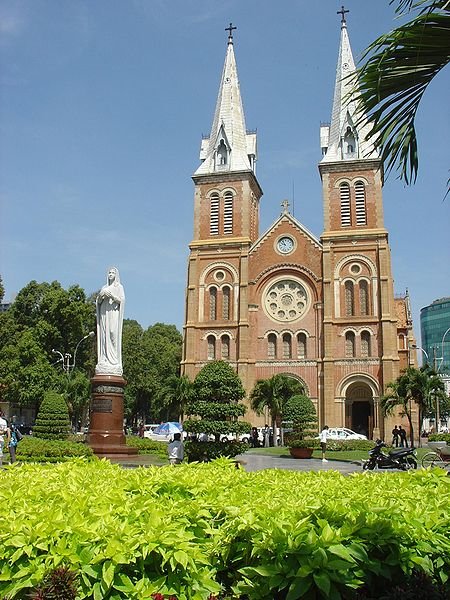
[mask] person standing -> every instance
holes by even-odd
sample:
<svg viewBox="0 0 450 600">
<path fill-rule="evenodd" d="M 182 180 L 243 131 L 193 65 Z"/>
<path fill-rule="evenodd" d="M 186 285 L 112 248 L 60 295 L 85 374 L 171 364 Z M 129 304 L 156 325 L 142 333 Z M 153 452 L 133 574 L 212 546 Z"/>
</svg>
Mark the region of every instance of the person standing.
<svg viewBox="0 0 450 600">
<path fill-rule="evenodd" d="M 320 442 L 322 454 L 322 462 L 328 462 L 325 456 L 326 454 L 327 439 L 329 426 L 325 425 L 319 435 Z"/>
<path fill-rule="evenodd" d="M 396 424 L 394 428 L 392 431 L 392 446 L 398 447 L 399 443 L 400 430 L 399 429 L 397 425 Z"/>
<path fill-rule="evenodd" d="M 2 465 L 3 455 L 3 450 L 5 442 L 5 438 L 7 437 L 8 425 L 6 420 L 4 417 L 2 412 L 0 410 L 0 466 Z"/>
<path fill-rule="evenodd" d="M 183 442 L 181 438 L 181 433 L 175 433 L 173 441 L 168 444 L 168 456 L 170 464 L 173 465 L 179 464 L 183 461 L 184 457 L 184 446 Z"/>
<path fill-rule="evenodd" d="M 22 435 L 17 429 L 15 425 L 12 422 L 7 430 L 7 440 L 10 456 L 10 464 L 16 463 L 16 450 L 19 440 L 22 439 Z"/>
<path fill-rule="evenodd" d="M 400 447 L 404 447 L 408 448 L 408 445 L 406 431 L 401 425 L 399 430 L 400 440 Z"/>
</svg>

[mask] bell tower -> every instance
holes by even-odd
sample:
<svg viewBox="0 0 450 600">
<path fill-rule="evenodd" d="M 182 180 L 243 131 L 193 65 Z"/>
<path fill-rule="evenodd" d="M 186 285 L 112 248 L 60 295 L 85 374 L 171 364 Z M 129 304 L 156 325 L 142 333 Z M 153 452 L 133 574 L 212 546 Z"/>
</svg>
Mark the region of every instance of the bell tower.
<svg viewBox="0 0 450 600">
<path fill-rule="evenodd" d="M 321 421 L 354 428 L 359 416 L 365 422 L 370 434 L 374 436 L 382 435 L 383 421 L 379 407 L 379 398 L 383 394 L 385 385 L 398 375 L 397 327 L 388 233 L 384 226 L 382 194 L 383 176 L 382 164 L 374 147 L 366 140 L 367 126 L 354 94 L 356 81 L 355 66 L 349 40 L 345 15 L 346 11 L 341 8 L 341 31 L 331 123 L 321 126 L 321 144 L 323 156 L 319 166 L 323 191 L 324 229 L 321 238 L 323 245 L 323 299 L 324 321 L 323 329 L 322 414 Z"/>
<path fill-rule="evenodd" d="M 194 230 L 190 248 L 187 283 L 182 372 L 192 379 L 208 360 L 224 359 L 230 362 L 244 378 L 248 359 L 248 260 L 249 248 L 259 235 L 259 204 L 262 192 L 255 173 L 257 155 L 256 132 L 249 132 L 246 128 L 234 50 L 233 32 L 236 28 L 230 22 L 225 60 L 210 135 L 202 140 L 200 151 L 200 164 L 193 176 L 195 188 L 194 199 Z"/>
</svg>

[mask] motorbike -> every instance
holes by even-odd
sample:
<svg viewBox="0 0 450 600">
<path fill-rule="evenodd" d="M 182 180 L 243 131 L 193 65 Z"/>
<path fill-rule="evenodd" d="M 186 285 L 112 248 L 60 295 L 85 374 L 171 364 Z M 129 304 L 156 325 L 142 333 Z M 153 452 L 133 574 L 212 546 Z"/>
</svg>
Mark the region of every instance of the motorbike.
<svg viewBox="0 0 450 600">
<path fill-rule="evenodd" d="M 386 469 L 397 469 L 405 471 L 412 469 L 417 469 L 417 456 L 415 447 L 405 448 L 398 448 L 391 450 L 387 455 L 382 449 L 388 446 L 383 441 L 378 439 L 374 448 L 369 451 L 369 459 L 363 462 L 363 470 Z"/>
</svg>

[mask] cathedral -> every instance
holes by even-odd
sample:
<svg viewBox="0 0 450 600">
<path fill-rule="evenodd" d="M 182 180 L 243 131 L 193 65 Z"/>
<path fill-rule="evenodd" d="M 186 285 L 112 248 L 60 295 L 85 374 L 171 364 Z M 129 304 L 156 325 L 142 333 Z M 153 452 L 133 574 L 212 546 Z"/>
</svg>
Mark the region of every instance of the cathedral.
<svg viewBox="0 0 450 600">
<path fill-rule="evenodd" d="M 356 70 L 343 11 L 331 123 L 320 127 L 322 158 L 319 165 L 323 199 L 323 231 L 319 239 L 289 212 L 289 202 L 283 201 L 281 214 L 266 232 L 259 232 L 259 213 L 262 190 L 256 176 L 257 134 L 246 129 L 233 43 L 233 29 L 230 25 L 224 66 L 210 136 L 201 141 L 200 164 L 194 174 L 194 234 L 189 253 L 182 372 L 192 379 L 208 361 L 221 359 L 229 362 L 237 370 L 248 395 L 258 380 L 284 374 L 299 380 L 316 407 L 320 426 L 348 427 L 372 438 L 382 437 L 391 430 L 394 421 L 383 418 L 379 401 L 386 388 L 411 361 L 410 349 L 414 341 L 408 294 L 395 298 L 387 230 L 384 226 L 382 193 L 383 172 L 378 153 L 366 140 L 366 130 L 351 92 L 348 75 Z M 246 420 L 260 426 L 264 421 L 249 409 Z"/>
</svg>

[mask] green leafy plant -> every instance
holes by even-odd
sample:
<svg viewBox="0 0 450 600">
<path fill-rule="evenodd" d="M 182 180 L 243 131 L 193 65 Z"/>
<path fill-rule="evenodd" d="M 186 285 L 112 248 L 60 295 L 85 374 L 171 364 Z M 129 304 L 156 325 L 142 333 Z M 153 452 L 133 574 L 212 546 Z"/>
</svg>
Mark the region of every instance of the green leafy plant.
<svg viewBox="0 0 450 600">
<path fill-rule="evenodd" d="M 17 452 L 16 457 L 18 462 L 61 462 L 69 460 L 75 457 L 90 459 L 94 459 L 93 451 L 87 444 L 71 441 L 49 440 L 36 438 L 33 436 L 25 436 L 17 447 Z"/>
<path fill-rule="evenodd" d="M 153 440 L 146 438 L 142 438 L 135 436 L 126 436 L 126 442 L 127 446 L 133 447 L 138 449 L 138 453 L 142 455 L 154 455 L 166 460 L 168 455 L 167 450 L 167 443 L 162 442 Z"/>
<path fill-rule="evenodd" d="M 68 437 L 70 430 L 70 425 L 68 409 L 67 405 L 63 397 L 59 394 L 53 391 L 48 391 L 45 394 L 39 410 L 33 430 L 33 436 L 40 438 L 54 440 L 62 440 Z"/>
<path fill-rule="evenodd" d="M 310 399 L 304 395 L 295 395 L 286 402 L 283 413 L 283 421 L 292 422 L 293 426 L 293 432 L 285 434 L 285 442 L 288 447 L 295 448 L 313 448 L 318 447 L 318 444 L 314 445 L 317 440 L 312 439 L 317 432 L 317 417 L 314 405 Z"/>
<path fill-rule="evenodd" d="M 437 441 L 445 441 L 449 446 L 450 444 L 450 433 L 433 433 L 435 434 L 430 434 L 428 438 L 428 441 L 432 442 Z"/>
<path fill-rule="evenodd" d="M 235 441 L 221 442 L 211 442 L 187 441 L 185 444 L 185 452 L 189 462 L 203 462 L 215 459 L 224 456 L 231 458 L 242 454 L 248 450 L 249 446 L 247 443 Z"/>
</svg>

